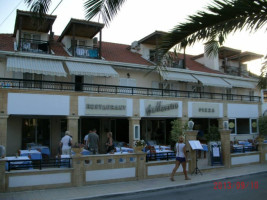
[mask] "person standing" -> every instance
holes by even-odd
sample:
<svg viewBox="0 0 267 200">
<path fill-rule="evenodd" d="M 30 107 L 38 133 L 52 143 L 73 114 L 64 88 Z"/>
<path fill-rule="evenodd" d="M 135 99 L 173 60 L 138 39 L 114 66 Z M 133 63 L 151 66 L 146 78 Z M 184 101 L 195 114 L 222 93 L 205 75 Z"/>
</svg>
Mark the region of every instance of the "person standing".
<svg viewBox="0 0 267 200">
<path fill-rule="evenodd" d="M 184 138 L 185 137 L 181 136 L 178 138 L 178 142 L 176 144 L 176 161 L 175 166 L 171 174 L 170 179 L 172 181 L 174 181 L 174 178 L 173 178 L 176 172 L 180 165 L 181 164 L 182 164 L 184 176 L 185 176 L 185 180 L 190 180 L 190 179 L 187 174 L 186 167 L 186 145 L 184 143 Z"/>
<path fill-rule="evenodd" d="M 71 132 L 67 131 L 66 130 L 65 135 L 61 140 L 62 151 L 62 155 L 71 155 L 71 151 L 72 139 L 70 135 L 70 133 Z"/>
<path fill-rule="evenodd" d="M 94 154 L 98 154 L 99 144 L 99 137 L 97 133 L 96 134 L 96 129 L 92 129 L 92 132 L 88 134 L 88 138 L 87 142 L 88 146 L 88 151 L 89 149 L 90 153 Z"/>
<path fill-rule="evenodd" d="M 106 145 L 107 153 L 112 153 L 110 154 L 114 153 L 114 148 L 115 148 L 113 143 L 112 132 L 107 132 L 107 140 Z"/>
</svg>

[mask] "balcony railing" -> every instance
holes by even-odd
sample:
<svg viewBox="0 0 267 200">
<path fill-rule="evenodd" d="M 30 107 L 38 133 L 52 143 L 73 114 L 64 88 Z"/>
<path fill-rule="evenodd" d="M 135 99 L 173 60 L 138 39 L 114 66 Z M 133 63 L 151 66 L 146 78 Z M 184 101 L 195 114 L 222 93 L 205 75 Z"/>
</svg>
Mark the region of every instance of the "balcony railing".
<svg viewBox="0 0 267 200">
<path fill-rule="evenodd" d="M 29 39 L 21 38 L 21 47 L 20 45 L 21 51 L 22 51 L 38 53 L 43 53 L 48 54 L 49 52 L 49 43 L 48 41 L 38 40 L 33 40 Z"/>
<path fill-rule="evenodd" d="M 17 79 L 0 78 L 0 88 L 5 88 L 12 89 L 10 88 L 25 89 L 52 90 L 63 91 L 75 91 L 92 93 L 119 94 L 131 95 L 150 96 L 172 97 L 177 98 L 190 98 L 203 99 L 224 100 L 235 101 L 256 102 L 260 102 L 261 98 L 260 96 L 239 95 L 231 94 L 220 93 L 200 92 L 177 90 L 158 89 L 141 87 L 134 87 L 111 85 L 91 84 L 87 84 L 68 82 L 44 81 Z"/>
<path fill-rule="evenodd" d="M 74 47 L 70 47 L 68 50 L 70 53 L 76 57 L 90 58 L 94 58 L 98 59 L 99 57 L 99 48 L 87 46 L 76 46 Z M 74 55 L 73 52 L 73 48 L 74 50 Z"/>
</svg>

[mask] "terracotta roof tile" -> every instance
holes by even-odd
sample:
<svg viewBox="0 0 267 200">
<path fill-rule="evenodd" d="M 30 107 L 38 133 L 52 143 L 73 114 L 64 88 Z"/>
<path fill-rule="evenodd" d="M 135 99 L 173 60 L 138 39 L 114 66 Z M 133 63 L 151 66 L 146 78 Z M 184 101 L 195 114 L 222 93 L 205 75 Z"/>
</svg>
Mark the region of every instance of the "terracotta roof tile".
<svg viewBox="0 0 267 200">
<path fill-rule="evenodd" d="M 136 53 L 130 51 L 129 47 L 130 47 L 129 45 L 119 44 L 106 42 L 102 42 L 102 56 L 105 60 L 112 61 L 130 63 L 145 65 L 149 65 L 151 66 L 154 65 L 143 58 L 142 58 L 140 54 Z"/>
<path fill-rule="evenodd" d="M 13 35 L 11 34 L 0 34 L 0 50 L 3 51 L 14 51 L 14 44 L 15 38 L 11 36 Z"/>
</svg>

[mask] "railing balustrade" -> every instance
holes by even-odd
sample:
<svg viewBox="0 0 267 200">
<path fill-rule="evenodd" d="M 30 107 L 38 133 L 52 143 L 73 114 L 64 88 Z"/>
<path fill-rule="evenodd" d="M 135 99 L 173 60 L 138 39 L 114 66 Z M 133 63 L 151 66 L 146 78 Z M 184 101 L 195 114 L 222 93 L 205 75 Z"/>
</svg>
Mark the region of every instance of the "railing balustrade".
<svg viewBox="0 0 267 200">
<path fill-rule="evenodd" d="M 34 80 L 18 79 L 0 78 L 0 88 L 4 88 L 9 89 L 9 88 L 30 89 L 46 90 L 69 91 L 75 91 L 75 89 L 79 88 L 79 92 L 97 93 L 116 94 L 134 95 L 147 96 L 160 96 L 164 97 L 185 98 L 205 99 L 222 100 L 236 101 L 255 102 L 260 102 L 261 98 L 260 96 L 239 95 L 231 94 L 232 95 L 221 93 L 199 92 L 179 90 L 174 90 L 160 89 L 140 87 L 133 87 L 112 85 L 90 84 L 83 84 L 79 83 L 79 87 L 75 87 L 78 85 L 76 83 L 70 82 L 45 81 L 41 80 Z"/>
<path fill-rule="evenodd" d="M 73 54 L 72 55 L 76 57 L 93 58 L 99 58 L 99 48 L 95 47 L 87 46 L 71 46 L 68 50 L 68 51 Z M 74 55 L 72 51 L 74 50 Z"/>
<path fill-rule="evenodd" d="M 47 41 L 39 40 L 35 40 L 23 38 L 21 38 L 20 46 L 21 50 L 22 51 L 38 53 L 44 53 L 48 54 L 49 52 L 49 42 Z"/>
</svg>

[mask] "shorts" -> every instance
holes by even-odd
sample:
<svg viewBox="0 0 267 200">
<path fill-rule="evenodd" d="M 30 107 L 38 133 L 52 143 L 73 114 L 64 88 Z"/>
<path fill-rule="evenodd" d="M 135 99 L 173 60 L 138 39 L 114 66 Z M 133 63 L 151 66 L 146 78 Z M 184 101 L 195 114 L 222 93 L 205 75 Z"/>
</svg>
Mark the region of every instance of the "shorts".
<svg viewBox="0 0 267 200">
<path fill-rule="evenodd" d="M 176 157 L 176 161 L 177 161 L 181 162 L 179 163 L 186 162 L 186 159 L 183 157 Z"/>
</svg>

